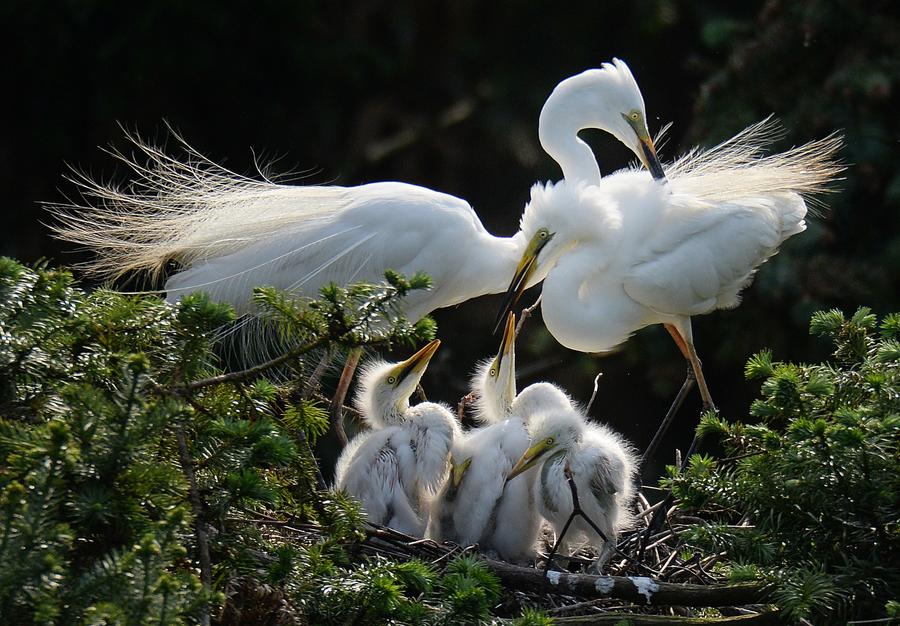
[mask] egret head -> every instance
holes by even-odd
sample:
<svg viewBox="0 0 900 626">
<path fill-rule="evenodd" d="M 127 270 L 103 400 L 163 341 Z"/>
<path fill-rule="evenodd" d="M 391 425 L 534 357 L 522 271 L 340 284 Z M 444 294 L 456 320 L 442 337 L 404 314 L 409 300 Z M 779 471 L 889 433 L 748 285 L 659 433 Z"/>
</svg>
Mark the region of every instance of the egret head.
<svg viewBox="0 0 900 626">
<path fill-rule="evenodd" d="M 386 426 L 401 421 L 409 406 L 409 398 L 415 390 L 425 371 L 431 358 L 440 345 L 440 340 L 435 339 L 409 358 L 399 363 L 391 363 L 376 361 L 366 366 L 360 376 L 359 389 L 355 403 L 365 419 L 375 426 Z"/>
<path fill-rule="evenodd" d="M 613 59 L 612 63 L 603 63 L 600 69 L 591 69 L 564 80 L 553 91 L 542 109 L 539 125 L 539 136 L 544 149 L 559 162 L 567 179 L 571 176 L 566 171 L 568 164 L 575 175 L 587 170 L 589 166 L 579 162 L 587 157 L 571 158 L 565 146 L 571 143 L 577 132 L 585 128 L 597 128 L 609 132 L 633 151 L 656 179 L 665 179 L 664 173 L 648 130 L 645 107 L 641 92 L 628 66 L 620 59 Z"/>
<path fill-rule="evenodd" d="M 515 362 L 515 314 L 510 312 L 507 318 L 506 325 L 497 355 L 492 359 L 483 361 L 477 368 L 471 384 L 476 396 L 477 414 L 482 421 L 498 421 L 507 418 L 511 406 L 516 397 Z"/>
<path fill-rule="evenodd" d="M 532 446 L 528 448 L 507 476 L 507 481 L 526 471 L 536 465 L 550 453 L 559 450 L 569 450 L 580 440 L 585 425 L 583 417 L 573 409 L 553 409 L 533 416 L 530 423 Z"/>
</svg>

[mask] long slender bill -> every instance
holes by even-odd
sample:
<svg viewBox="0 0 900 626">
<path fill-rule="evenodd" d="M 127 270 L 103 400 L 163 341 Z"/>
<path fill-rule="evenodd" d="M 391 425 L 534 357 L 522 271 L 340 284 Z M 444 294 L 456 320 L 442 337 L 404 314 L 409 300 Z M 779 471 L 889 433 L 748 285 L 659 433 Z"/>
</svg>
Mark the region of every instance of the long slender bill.
<svg viewBox="0 0 900 626">
<path fill-rule="evenodd" d="M 441 343 L 440 339 L 435 339 L 427 344 L 421 349 L 409 358 L 398 365 L 397 370 L 397 385 L 412 374 L 421 375 L 427 367 L 430 360 L 439 347 Z"/>
<path fill-rule="evenodd" d="M 495 320 L 494 334 L 498 331 L 502 321 L 509 311 L 514 307 L 529 284 L 530 279 L 536 270 L 538 262 L 538 256 L 543 248 L 553 237 L 555 233 L 550 233 L 547 229 L 541 228 L 533 235 L 526 248 L 517 266 L 512 280 L 506 292 L 503 303 Z"/>
<path fill-rule="evenodd" d="M 550 450 L 550 446 L 547 445 L 546 440 L 542 441 L 532 446 L 527 450 L 508 474 L 506 478 L 507 482 L 534 466 L 541 458 L 544 454 Z"/>
</svg>

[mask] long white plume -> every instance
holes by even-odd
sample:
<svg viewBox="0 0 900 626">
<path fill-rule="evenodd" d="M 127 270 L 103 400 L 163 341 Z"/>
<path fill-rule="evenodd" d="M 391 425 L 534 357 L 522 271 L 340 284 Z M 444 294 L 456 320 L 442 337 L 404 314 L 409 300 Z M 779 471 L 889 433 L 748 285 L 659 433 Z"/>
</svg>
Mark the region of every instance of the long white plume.
<svg viewBox="0 0 900 626">
<path fill-rule="evenodd" d="M 845 167 L 836 160 L 836 154 L 844 141 L 836 132 L 820 140 L 813 141 L 780 153 L 764 156 L 763 150 L 783 135 L 781 127 L 773 118 L 769 117 L 745 129 L 733 137 L 709 149 L 694 148 L 664 168 L 674 191 L 683 192 L 713 202 L 743 199 L 753 196 L 795 192 L 807 198 L 830 190 L 826 187 Z"/>
<path fill-rule="evenodd" d="M 51 204 L 47 207 L 55 214 L 56 223 L 50 225 L 57 237 L 87 247 L 95 253 L 94 258 L 80 266 L 84 271 L 107 278 L 116 278 L 134 271 L 147 272 L 151 278 L 157 278 L 171 259 L 188 266 L 198 259 L 221 256 L 260 241 L 293 225 L 331 219 L 346 204 L 344 188 L 332 186 L 303 186 L 279 184 L 268 179 L 257 180 L 232 172 L 201 155 L 179 136 L 172 133 L 187 157 L 181 161 L 134 135 L 127 135 L 137 150 L 138 155 L 109 150 L 137 176 L 127 186 L 99 182 L 80 172 L 75 172 L 71 178 L 80 188 L 87 204 Z"/>
</svg>

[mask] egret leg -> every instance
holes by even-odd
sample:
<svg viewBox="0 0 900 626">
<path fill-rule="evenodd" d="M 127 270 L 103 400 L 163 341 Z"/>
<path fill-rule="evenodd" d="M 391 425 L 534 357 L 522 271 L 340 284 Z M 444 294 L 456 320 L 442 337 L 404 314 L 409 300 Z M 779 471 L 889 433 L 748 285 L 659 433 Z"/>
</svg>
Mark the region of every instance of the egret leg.
<svg viewBox="0 0 900 626">
<path fill-rule="evenodd" d="M 690 363 L 688 363 L 685 381 L 677 394 L 660 425 L 641 457 L 641 467 L 644 467 L 646 463 L 652 459 L 659 445 L 670 426 L 675 416 L 680 409 L 687 395 L 693 387 L 696 380 L 693 368 Z"/>
<path fill-rule="evenodd" d="M 707 386 L 702 370 L 702 366 L 693 342 L 690 319 L 686 317 L 685 321 L 677 326 L 673 324 L 663 324 L 688 362 L 693 370 L 703 403 L 704 411 L 716 409 Z"/>
<path fill-rule="evenodd" d="M 329 411 L 331 420 L 332 427 L 342 446 L 347 446 L 348 440 L 343 422 L 343 405 L 351 382 L 362 353 L 362 347 L 355 347 L 349 352 L 336 389 L 335 394 L 332 398 Z"/>
</svg>

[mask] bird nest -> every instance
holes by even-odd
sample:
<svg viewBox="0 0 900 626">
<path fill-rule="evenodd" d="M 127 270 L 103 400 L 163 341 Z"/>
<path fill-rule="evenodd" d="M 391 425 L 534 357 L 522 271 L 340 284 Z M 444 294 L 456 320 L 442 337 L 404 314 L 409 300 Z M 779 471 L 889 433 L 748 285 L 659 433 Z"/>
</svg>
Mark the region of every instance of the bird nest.
<svg viewBox="0 0 900 626">
<path fill-rule="evenodd" d="M 364 540 L 347 545 L 349 552 L 364 556 L 379 556 L 401 561 L 419 559 L 441 570 L 456 556 L 474 553 L 501 580 L 504 594 L 496 614 L 514 616 L 527 607 L 538 607 L 559 624 L 609 624 L 626 623 L 634 626 L 663 623 L 708 624 L 778 624 L 777 611 L 766 603 L 766 585 L 760 582 L 728 583 L 724 574 L 713 570 L 722 553 L 704 555 L 686 549 L 681 535 L 700 520 L 684 515 L 666 498 L 652 506 L 641 492 L 637 498 L 636 526 L 619 537 L 614 555 L 605 566 L 603 575 L 590 573 L 596 554 L 587 546 L 570 556 L 553 555 L 554 537 L 549 525 L 543 528 L 536 560 L 528 564 L 509 563 L 480 552 L 478 546 L 464 546 L 413 537 L 384 526 L 366 524 Z M 326 531 L 316 524 L 254 519 L 273 540 L 310 545 L 323 539 Z"/>
</svg>

